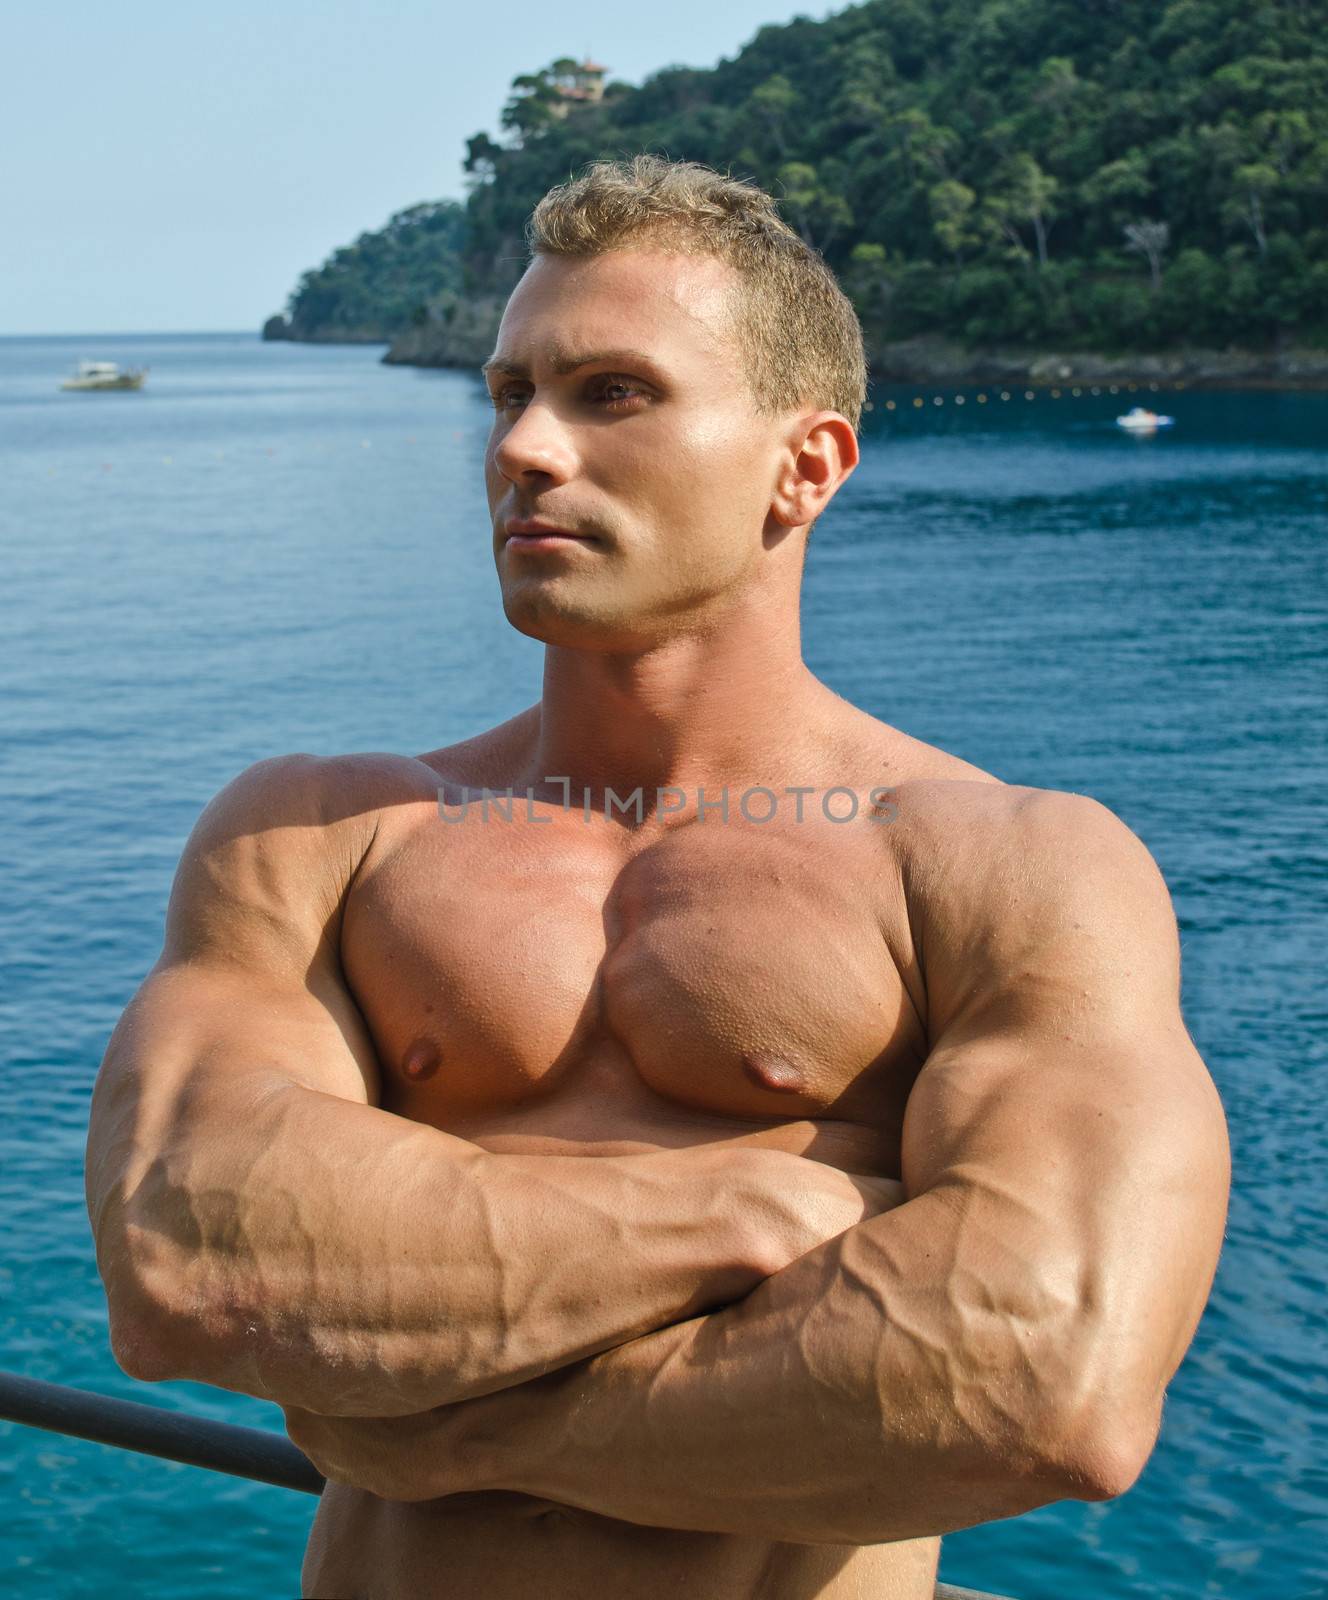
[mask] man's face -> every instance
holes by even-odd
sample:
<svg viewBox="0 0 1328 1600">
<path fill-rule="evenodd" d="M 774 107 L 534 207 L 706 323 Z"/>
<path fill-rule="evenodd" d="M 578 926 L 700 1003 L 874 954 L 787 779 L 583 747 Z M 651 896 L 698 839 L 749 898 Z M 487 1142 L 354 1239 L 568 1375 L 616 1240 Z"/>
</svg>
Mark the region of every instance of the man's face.
<svg viewBox="0 0 1328 1600">
<path fill-rule="evenodd" d="M 550 643 L 601 650 L 644 648 L 712 616 L 752 580 L 763 550 L 763 533 L 782 458 L 787 459 L 788 420 L 758 415 L 731 327 L 736 273 L 716 258 L 643 251 L 617 251 L 591 258 L 536 257 L 509 300 L 486 376 L 496 410 L 486 456 L 486 484 L 505 613 L 518 630 Z M 585 537 L 538 544 L 508 539 L 508 523 L 535 519 Z"/>
</svg>

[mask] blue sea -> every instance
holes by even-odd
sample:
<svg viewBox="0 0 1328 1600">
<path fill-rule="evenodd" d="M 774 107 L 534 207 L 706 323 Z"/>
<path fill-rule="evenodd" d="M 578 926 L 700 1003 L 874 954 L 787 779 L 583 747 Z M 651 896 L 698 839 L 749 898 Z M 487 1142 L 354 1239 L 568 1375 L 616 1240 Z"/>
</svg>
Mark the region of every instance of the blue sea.
<svg viewBox="0 0 1328 1600">
<path fill-rule="evenodd" d="M 1184 1017 L 1220 1088 L 1231 1126 L 1236 1176 L 1228 1236 L 1210 1307 L 1170 1391 L 1160 1443 L 1135 1488 L 1107 1504 L 1064 1503 L 945 1539 L 942 1578 L 1025 1600 L 1228 1597 L 1291 1600 L 1328 1593 L 1328 1391 L 1324 981 L 1328 856 L 1321 801 L 1328 774 L 1328 394 L 1076 393 L 878 390 L 858 471 L 812 538 L 805 581 L 805 652 L 818 675 L 866 710 L 1011 782 L 1094 794 L 1144 839 L 1170 883 L 1182 930 Z M 541 647 L 509 630 L 499 607 L 480 472 L 488 405 L 471 375 L 382 367 L 377 349 L 266 345 L 240 334 L 0 340 L 0 830 L 0 1074 L 0 1368 L 274 1430 L 277 1408 L 193 1384 L 135 1385 L 114 1366 L 83 1199 L 82 1158 L 91 1087 L 111 1026 L 157 954 L 172 868 L 198 811 L 229 778 L 255 759 L 287 751 L 420 750 L 476 733 L 538 698 Z M 22 1600 L 105 1594 L 160 1600 L 295 1596 L 310 1497 L 0 1423 L 0 1590 Z M 65 395 L 58 381 L 82 357 L 151 365 L 142 394 Z M 1136 440 L 1114 428 L 1113 416 L 1140 399 L 1177 417 L 1174 431 Z"/>
</svg>

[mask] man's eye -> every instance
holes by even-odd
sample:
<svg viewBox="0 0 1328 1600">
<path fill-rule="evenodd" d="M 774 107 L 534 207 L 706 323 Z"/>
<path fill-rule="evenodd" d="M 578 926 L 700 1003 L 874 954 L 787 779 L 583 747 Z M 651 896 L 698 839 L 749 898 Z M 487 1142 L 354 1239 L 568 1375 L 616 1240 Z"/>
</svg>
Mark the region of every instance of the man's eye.
<svg viewBox="0 0 1328 1600">
<path fill-rule="evenodd" d="M 591 388 L 593 397 L 601 401 L 611 409 L 629 409 L 633 401 L 642 396 L 643 391 L 630 380 L 616 377 L 604 377 L 592 384 Z"/>
<path fill-rule="evenodd" d="M 631 379 L 601 375 L 591 380 L 586 391 L 587 397 L 594 403 L 615 411 L 633 409 L 636 401 L 644 396 L 644 391 Z M 490 393 L 489 398 L 495 411 L 500 412 L 519 407 L 530 400 L 530 390 L 525 388 L 506 387 Z"/>
</svg>

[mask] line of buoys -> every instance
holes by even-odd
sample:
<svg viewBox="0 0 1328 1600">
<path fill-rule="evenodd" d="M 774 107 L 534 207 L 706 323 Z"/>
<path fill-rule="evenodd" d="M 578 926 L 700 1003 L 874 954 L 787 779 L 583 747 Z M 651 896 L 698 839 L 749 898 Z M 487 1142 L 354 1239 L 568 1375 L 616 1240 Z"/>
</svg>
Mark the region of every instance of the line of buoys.
<svg viewBox="0 0 1328 1600">
<path fill-rule="evenodd" d="M 1031 402 L 1042 396 L 1055 400 L 1066 398 L 1098 397 L 1104 394 L 1136 393 L 1143 389 L 1156 392 L 1163 386 L 1154 380 L 1147 383 L 1133 382 L 1122 384 L 1074 386 L 1068 392 L 1057 386 L 1041 390 L 1028 388 L 1021 391 L 1024 402 Z M 1009 402 L 1019 397 L 1013 390 L 1003 388 L 988 392 L 983 390 L 971 396 L 963 393 L 953 393 L 950 397 L 951 403 L 963 407 L 971 397 L 977 404 L 985 405 L 993 401 Z M 945 394 L 914 395 L 911 400 L 911 408 L 921 410 L 929 403 L 935 407 L 942 407 L 948 402 Z M 891 398 L 880 403 L 884 410 L 891 412 L 907 408 L 910 402 L 904 399 Z M 865 411 L 875 411 L 878 403 L 868 400 L 865 404 Z M 1170 386 L 1178 390 L 1186 387 L 1182 381 Z"/>
</svg>

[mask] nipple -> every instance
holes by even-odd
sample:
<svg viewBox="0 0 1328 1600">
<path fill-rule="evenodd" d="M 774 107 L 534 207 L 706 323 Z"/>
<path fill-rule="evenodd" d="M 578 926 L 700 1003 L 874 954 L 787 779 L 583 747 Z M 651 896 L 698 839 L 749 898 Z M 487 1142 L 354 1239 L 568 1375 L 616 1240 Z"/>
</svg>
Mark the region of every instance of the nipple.
<svg viewBox="0 0 1328 1600">
<path fill-rule="evenodd" d="M 409 1079 L 416 1082 L 425 1081 L 437 1071 L 440 1064 L 440 1054 L 435 1044 L 428 1040 L 417 1040 L 409 1048 L 403 1062 L 403 1073 Z"/>
<path fill-rule="evenodd" d="M 765 1052 L 743 1053 L 742 1060 L 743 1069 L 749 1079 L 762 1088 L 781 1093 L 800 1093 L 805 1088 L 803 1076 L 790 1062 L 780 1056 Z"/>
</svg>

